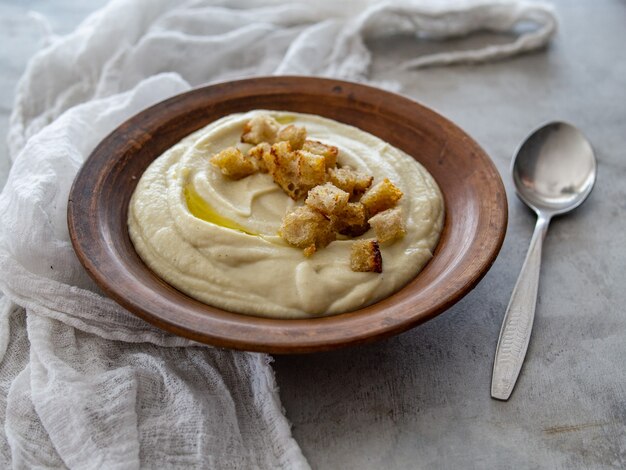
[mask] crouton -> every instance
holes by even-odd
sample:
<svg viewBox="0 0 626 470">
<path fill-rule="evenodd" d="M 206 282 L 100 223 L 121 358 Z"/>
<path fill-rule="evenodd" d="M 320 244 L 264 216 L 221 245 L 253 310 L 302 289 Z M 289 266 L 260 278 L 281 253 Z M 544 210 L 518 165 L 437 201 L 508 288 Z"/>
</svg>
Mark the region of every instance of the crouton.
<svg viewBox="0 0 626 470">
<path fill-rule="evenodd" d="M 301 195 L 304 196 L 312 188 L 325 182 L 326 178 L 325 160 L 323 156 L 304 151 L 296 151 L 297 161 L 297 178 L 295 183 L 301 190 Z"/>
<path fill-rule="evenodd" d="M 300 195 L 300 190 L 295 183 L 297 176 L 298 169 L 297 164 L 297 155 L 291 149 L 289 142 L 279 142 L 271 146 L 270 153 L 263 153 L 263 159 L 270 174 L 274 180 L 281 188 L 288 195 L 296 201 Z"/>
<path fill-rule="evenodd" d="M 329 217 L 332 215 L 338 215 L 342 212 L 349 200 L 349 194 L 333 185 L 332 183 L 327 183 L 325 184 L 316 186 L 309 191 L 305 203 L 312 208 Z"/>
<path fill-rule="evenodd" d="M 279 167 L 290 167 L 296 160 L 296 155 L 292 150 L 288 141 L 274 143 L 270 148 L 270 153 L 274 158 L 267 160 L 265 152 L 263 155 L 264 160 L 267 164 L 268 170 L 271 173 Z"/>
<path fill-rule="evenodd" d="M 392 242 L 403 237 L 406 233 L 402 210 L 399 206 L 395 208 L 386 210 L 377 214 L 369 219 L 368 222 L 374 230 L 377 238 L 380 243 Z"/>
<path fill-rule="evenodd" d="M 267 157 L 264 157 L 265 154 L 269 154 L 271 150 L 270 144 L 263 142 L 251 148 L 248 152 L 248 156 L 252 158 L 255 162 L 260 172 L 267 173 L 268 171 L 265 161 Z"/>
<path fill-rule="evenodd" d="M 350 264 L 352 271 L 359 272 L 372 272 L 381 273 L 383 268 L 382 263 L 382 257 L 377 240 L 356 240 L 352 245 L 351 249 Z"/>
<path fill-rule="evenodd" d="M 255 145 L 265 142 L 272 144 L 276 141 L 277 134 L 280 127 L 278 123 L 273 117 L 266 115 L 257 115 L 245 124 L 243 128 L 243 133 L 241 136 L 241 142 L 247 143 Z"/>
<path fill-rule="evenodd" d="M 364 193 L 371 185 L 374 177 L 353 169 L 348 166 L 340 168 L 331 168 L 329 171 L 329 179 L 334 185 L 347 192 L 352 196 L 358 196 Z"/>
<path fill-rule="evenodd" d="M 326 176 L 324 157 L 307 152 L 301 151 L 292 151 L 289 141 L 281 141 L 271 146 L 269 153 L 263 153 L 263 159 L 268 171 L 275 181 L 283 190 L 288 195 L 293 199 L 297 200 L 305 196 L 310 189 L 325 182 Z"/>
<path fill-rule="evenodd" d="M 301 149 L 305 141 L 306 137 L 306 131 L 305 127 L 301 127 L 291 124 L 287 126 L 282 128 L 278 131 L 277 138 L 278 141 L 287 141 L 291 144 L 292 149 L 297 150 Z"/>
<path fill-rule="evenodd" d="M 305 255 L 310 256 L 319 248 L 325 247 L 336 238 L 336 234 L 333 229 L 330 221 L 320 213 L 306 205 L 298 207 L 292 212 L 285 216 L 279 231 L 279 235 L 290 244 L 296 247 L 305 249 Z"/>
<path fill-rule="evenodd" d="M 257 167 L 255 163 L 251 158 L 244 156 L 238 148 L 230 147 L 212 156 L 210 160 L 211 164 L 220 169 L 221 173 L 230 178 L 236 180 L 249 176 L 257 171 Z"/>
<path fill-rule="evenodd" d="M 362 197 L 360 200 L 366 208 L 369 216 L 370 218 L 378 213 L 394 207 L 403 195 L 402 191 L 389 180 L 386 178 L 369 189 Z"/>
<path fill-rule="evenodd" d="M 323 144 L 322 142 L 311 140 L 305 140 L 301 149 L 314 154 L 323 156 L 325 158 L 326 168 L 331 168 L 336 166 L 336 164 L 338 153 L 338 148 L 334 146 Z"/>
<path fill-rule="evenodd" d="M 356 237 L 361 235 L 368 231 L 370 227 L 367 221 L 365 207 L 359 202 L 352 203 L 350 201 L 336 216 L 332 216 L 331 220 L 336 231 L 341 234 L 352 237 Z"/>
</svg>

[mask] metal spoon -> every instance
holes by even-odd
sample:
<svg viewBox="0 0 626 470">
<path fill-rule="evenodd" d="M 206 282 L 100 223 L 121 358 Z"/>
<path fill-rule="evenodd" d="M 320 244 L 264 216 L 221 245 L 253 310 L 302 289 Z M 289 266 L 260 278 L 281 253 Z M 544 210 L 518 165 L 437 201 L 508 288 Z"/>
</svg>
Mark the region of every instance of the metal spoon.
<svg viewBox="0 0 626 470">
<path fill-rule="evenodd" d="M 502 400 L 508 400 L 517 380 L 529 343 L 535 311 L 543 241 L 552 217 L 569 212 L 581 204 L 591 192 L 596 178 L 596 159 L 591 145 L 579 130 L 569 124 L 561 122 L 552 122 L 536 130 L 527 137 L 518 150 L 512 164 L 512 174 L 517 194 L 523 202 L 536 212 L 538 218 L 529 249 L 506 311 L 497 346 L 492 377 L 491 397 Z"/>
</svg>

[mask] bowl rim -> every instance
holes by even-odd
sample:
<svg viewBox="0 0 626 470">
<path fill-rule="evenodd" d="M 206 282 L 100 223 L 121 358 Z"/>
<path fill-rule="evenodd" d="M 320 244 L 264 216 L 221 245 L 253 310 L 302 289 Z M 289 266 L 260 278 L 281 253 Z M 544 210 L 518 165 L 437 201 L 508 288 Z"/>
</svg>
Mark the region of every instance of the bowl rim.
<svg viewBox="0 0 626 470">
<path fill-rule="evenodd" d="M 378 340 L 404 331 L 428 320 L 449 308 L 474 288 L 492 266 L 503 244 L 508 218 L 506 193 L 499 172 L 484 150 L 458 126 L 431 109 L 407 97 L 363 84 L 324 78 L 293 76 L 257 77 L 202 86 L 162 101 L 138 113 L 113 130 L 93 151 L 76 176 L 69 195 L 67 216 L 70 236 L 76 254 L 88 273 L 104 292 L 123 307 L 152 324 L 174 334 L 219 347 L 283 354 L 322 351 Z M 102 188 L 106 184 L 107 173 L 122 160 L 111 160 L 112 147 L 123 151 L 141 148 L 165 122 L 182 116 L 200 102 L 227 103 L 229 99 L 253 98 L 264 93 L 307 93 L 307 89 L 324 90 L 353 101 L 377 107 L 382 111 L 388 106 L 413 109 L 426 114 L 445 130 L 463 139 L 463 143 L 485 174 L 482 182 L 494 198 L 491 212 L 484 214 L 468 249 L 477 249 L 471 261 L 455 266 L 456 281 L 446 289 L 443 296 L 416 310 L 411 303 L 412 295 L 398 296 L 398 292 L 367 307 L 343 314 L 303 319 L 277 319 L 252 316 L 230 312 L 195 301 L 160 280 L 158 293 L 141 285 L 136 293 L 128 290 L 123 282 L 134 278 L 114 251 L 110 233 L 104 231 L 107 221 L 97 214 L 106 202 L 101 200 Z M 167 299 L 176 293 L 180 295 L 175 301 Z M 123 264 L 116 266 L 107 263 L 112 260 Z M 444 233 L 447 229 L 448 219 L 447 211 Z M 441 250 L 438 245 L 434 257 Z"/>
</svg>

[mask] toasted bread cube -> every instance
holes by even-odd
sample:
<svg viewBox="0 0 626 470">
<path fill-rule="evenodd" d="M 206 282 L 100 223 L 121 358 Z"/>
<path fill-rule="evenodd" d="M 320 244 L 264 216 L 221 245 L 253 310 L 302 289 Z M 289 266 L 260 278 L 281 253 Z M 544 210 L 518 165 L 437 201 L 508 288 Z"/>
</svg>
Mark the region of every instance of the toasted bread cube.
<svg viewBox="0 0 626 470">
<path fill-rule="evenodd" d="M 338 148 L 334 146 L 324 144 L 321 142 L 313 140 L 305 140 L 302 146 L 302 150 L 318 155 L 322 155 L 325 159 L 326 165 L 326 169 L 331 168 L 336 166 L 336 164 L 338 153 Z"/>
<path fill-rule="evenodd" d="M 369 219 L 368 222 L 374 230 L 377 238 L 380 243 L 393 242 L 402 237 L 406 234 L 406 230 L 403 215 L 402 208 L 398 207 L 386 210 L 377 214 Z"/>
<path fill-rule="evenodd" d="M 241 136 L 241 142 L 247 143 L 255 145 L 264 142 L 272 144 L 276 141 L 277 134 L 280 126 L 274 118 L 268 115 L 257 115 L 246 123 L 243 128 L 243 133 Z"/>
<path fill-rule="evenodd" d="M 279 130 L 277 136 L 277 141 L 287 141 L 291 144 L 292 149 L 297 150 L 301 149 L 305 141 L 306 137 L 306 131 L 305 127 L 296 126 L 292 124 L 284 127 Z"/>
<path fill-rule="evenodd" d="M 348 203 L 340 215 L 346 223 L 353 225 L 356 224 L 362 224 L 366 223 L 366 212 L 365 208 L 362 203 L 358 202 L 353 203 Z"/>
<path fill-rule="evenodd" d="M 309 191 L 305 203 L 306 204 L 316 210 L 329 217 L 332 215 L 339 215 L 347 205 L 350 195 L 330 183 L 325 184 L 316 186 Z"/>
<path fill-rule="evenodd" d="M 262 152 L 261 157 L 264 165 L 268 173 L 274 178 L 274 174 L 277 172 L 278 166 L 278 157 L 270 146 L 270 153 Z"/>
<path fill-rule="evenodd" d="M 265 162 L 266 159 L 265 154 L 269 154 L 271 151 L 271 145 L 265 142 L 263 142 L 251 148 L 248 152 L 248 156 L 252 158 L 255 162 L 260 172 L 264 173 L 268 172 L 267 166 Z"/>
<path fill-rule="evenodd" d="M 303 191 L 303 195 L 312 188 L 318 185 L 323 184 L 326 180 L 325 157 L 304 151 L 297 151 L 296 153 L 298 161 L 297 168 L 297 183 Z"/>
<path fill-rule="evenodd" d="M 373 181 L 373 176 L 354 170 L 352 176 L 354 180 L 354 184 L 353 193 L 355 195 L 360 195 L 364 193 L 371 185 Z"/>
<path fill-rule="evenodd" d="M 333 223 L 336 231 L 341 234 L 352 237 L 356 237 L 361 235 L 368 231 L 370 227 L 367 221 L 367 216 L 365 208 L 360 202 L 353 203 L 349 202 L 340 213 L 330 219 Z"/>
<path fill-rule="evenodd" d="M 374 177 L 353 169 L 348 166 L 340 168 L 331 168 L 329 171 L 329 180 L 336 186 L 354 196 L 362 194 L 370 187 Z"/>
<path fill-rule="evenodd" d="M 369 189 L 362 197 L 360 201 L 363 203 L 367 210 L 369 218 L 375 215 L 378 213 L 394 207 L 403 195 L 402 191 L 389 180 L 386 178 Z"/>
<path fill-rule="evenodd" d="M 274 157 L 270 160 L 267 159 L 265 152 L 263 155 L 264 160 L 267 164 L 268 170 L 271 173 L 273 169 L 276 169 L 280 167 L 291 167 L 297 158 L 296 154 L 292 150 L 289 142 L 285 141 L 276 143 L 270 147 L 270 155 Z"/>
<path fill-rule="evenodd" d="M 351 251 L 350 264 L 352 271 L 359 272 L 371 272 L 382 273 L 382 257 L 377 240 L 357 240 L 352 244 Z"/>
<path fill-rule="evenodd" d="M 263 155 L 264 161 L 269 172 L 275 181 L 283 190 L 288 195 L 295 200 L 305 196 L 310 189 L 325 182 L 326 177 L 324 157 L 307 152 L 301 151 L 292 151 L 289 141 L 281 141 L 271 146 L 270 153 Z"/>
<path fill-rule="evenodd" d="M 278 234 L 290 244 L 299 248 L 303 248 L 307 250 L 305 255 L 309 256 L 314 253 L 316 248 L 321 248 L 327 246 L 331 241 L 335 240 L 336 235 L 329 220 L 320 213 L 305 205 L 297 208 L 292 212 L 285 216 Z"/>
<path fill-rule="evenodd" d="M 298 168 L 298 162 L 296 153 L 291 151 L 290 143 L 286 141 L 279 142 L 271 146 L 270 152 L 263 154 L 263 158 L 269 173 L 285 193 L 289 195 L 292 199 L 297 200 L 300 196 L 301 191 L 296 184 Z"/>
<path fill-rule="evenodd" d="M 253 160 L 243 155 L 239 149 L 234 147 L 230 147 L 212 156 L 210 162 L 221 171 L 224 175 L 232 179 L 237 180 L 253 174 L 257 171 L 257 166 Z"/>
</svg>

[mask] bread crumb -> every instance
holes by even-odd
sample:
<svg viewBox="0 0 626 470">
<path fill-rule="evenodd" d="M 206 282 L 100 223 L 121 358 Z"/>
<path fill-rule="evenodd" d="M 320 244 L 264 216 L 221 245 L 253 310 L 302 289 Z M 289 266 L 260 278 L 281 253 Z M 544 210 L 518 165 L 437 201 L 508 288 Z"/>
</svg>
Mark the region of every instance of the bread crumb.
<svg viewBox="0 0 626 470">
<path fill-rule="evenodd" d="M 311 257 L 317 250 L 316 246 L 313 244 L 303 250 L 303 253 L 305 257 Z"/>
</svg>

